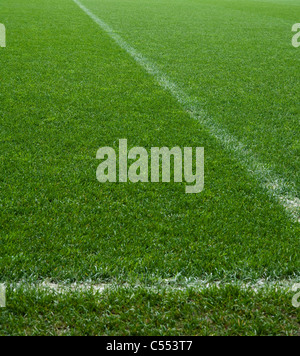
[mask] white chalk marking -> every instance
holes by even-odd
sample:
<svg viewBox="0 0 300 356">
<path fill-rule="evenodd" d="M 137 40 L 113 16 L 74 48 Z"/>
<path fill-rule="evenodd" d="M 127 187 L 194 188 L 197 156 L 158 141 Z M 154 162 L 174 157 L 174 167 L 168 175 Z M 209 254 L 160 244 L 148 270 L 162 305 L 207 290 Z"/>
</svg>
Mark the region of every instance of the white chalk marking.
<svg viewBox="0 0 300 356">
<path fill-rule="evenodd" d="M 295 184 L 277 176 L 273 171 L 272 167 L 269 167 L 259 162 L 251 150 L 243 143 L 239 141 L 229 133 L 216 122 L 200 107 L 198 102 L 190 97 L 165 75 L 155 64 L 150 61 L 130 45 L 107 24 L 77 0 L 72 0 L 97 24 L 124 50 L 142 67 L 151 75 L 155 78 L 159 85 L 172 94 L 185 109 L 193 119 L 197 120 L 202 126 L 208 130 L 211 135 L 217 139 L 226 150 L 234 155 L 248 172 L 257 179 L 262 187 L 285 208 L 291 218 L 296 221 L 300 222 L 300 200 L 296 195 L 296 191 Z"/>
</svg>

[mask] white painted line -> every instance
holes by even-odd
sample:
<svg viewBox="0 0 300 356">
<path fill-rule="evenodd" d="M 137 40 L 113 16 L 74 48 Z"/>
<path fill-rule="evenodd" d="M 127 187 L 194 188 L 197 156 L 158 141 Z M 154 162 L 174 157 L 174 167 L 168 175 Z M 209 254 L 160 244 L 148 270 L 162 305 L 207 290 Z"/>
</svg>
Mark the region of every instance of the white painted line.
<svg viewBox="0 0 300 356">
<path fill-rule="evenodd" d="M 300 222 L 300 200 L 297 196 L 297 192 L 294 184 L 285 179 L 278 177 L 273 171 L 272 167 L 267 166 L 259 162 L 251 150 L 244 144 L 231 135 L 208 115 L 200 106 L 198 102 L 190 97 L 183 91 L 162 72 L 158 68 L 155 64 L 151 62 L 130 45 L 107 24 L 94 14 L 77 0 L 72 0 L 97 24 L 124 50 L 142 67 L 151 75 L 153 76 L 160 85 L 162 87 L 173 95 L 189 114 L 192 118 L 198 121 L 203 127 L 207 129 L 212 136 L 215 137 L 226 150 L 234 155 L 248 172 L 257 179 L 260 184 L 268 193 L 271 197 L 276 199 L 286 210 L 290 217 L 295 221 Z"/>
<path fill-rule="evenodd" d="M 220 289 L 229 286 L 235 286 L 243 290 L 251 289 L 256 292 L 263 290 L 270 290 L 274 291 L 278 290 L 287 291 L 292 291 L 299 280 L 291 280 L 273 281 L 259 280 L 254 283 L 239 282 L 234 280 L 230 282 L 228 281 L 219 281 L 211 282 L 203 280 L 199 280 L 195 279 L 194 281 L 185 283 L 174 283 L 174 281 L 166 279 L 150 286 L 144 285 L 140 285 L 124 284 L 120 285 L 115 283 L 100 284 L 84 283 L 75 283 L 71 284 L 57 283 L 52 283 L 47 280 L 41 283 L 24 283 L 26 282 L 8 285 L 16 291 L 20 288 L 24 291 L 36 290 L 48 293 L 64 294 L 72 292 L 85 293 L 85 292 L 102 293 L 105 291 L 111 291 L 121 289 L 135 290 L 141 288 L 149 291 L 155 292 L 159 290 L 165 290 L 170 292 L 177 291 L 184 291 L 188 289 L 191 289 L 199 291 L 215 288 Z"/>
</svg>

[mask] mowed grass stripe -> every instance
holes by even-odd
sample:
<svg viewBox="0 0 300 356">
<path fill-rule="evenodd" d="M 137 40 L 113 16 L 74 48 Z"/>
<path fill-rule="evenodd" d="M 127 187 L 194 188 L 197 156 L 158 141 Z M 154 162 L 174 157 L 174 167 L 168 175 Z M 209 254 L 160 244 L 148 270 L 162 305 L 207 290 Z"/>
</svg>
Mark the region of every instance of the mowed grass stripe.
<svg viewBox="0 0 300 356">
<path fill-rule="evenodd" d="M 296 192 L 295 185 L 287 180 L 276 176 L 271 168 L 259 161 L 251 149 L 231 135 L 223 128 L 218 125 L 199 105 L 175 84 L 167 75 L 161 72 L 155 64 L 150 61 L 130 45 L 107 24 L 101 19 L 93 13 L 78 0 L 72 0 L 97 24 L 123 49 L 140 65 L 150 74 L 155 77 L 157 81 L 162 87 L 170 92 L 185 109 L 189 113 L 192 118 L 196 120 L 209 131 L 211 135 L 218 139 L 225 149 L 231 153 L 240 161 L 250 174 L 254 176 L 260 183 L 262 187 L 284 207 L 293 220 L 300 222 L 300 200 L 295 194 Z"/>
</svg>

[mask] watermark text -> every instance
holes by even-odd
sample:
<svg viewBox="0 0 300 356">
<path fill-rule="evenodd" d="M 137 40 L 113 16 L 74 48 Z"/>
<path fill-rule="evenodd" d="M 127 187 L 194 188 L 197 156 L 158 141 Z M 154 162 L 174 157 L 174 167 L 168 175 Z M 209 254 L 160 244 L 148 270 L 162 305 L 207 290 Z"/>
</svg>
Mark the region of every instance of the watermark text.
<svg viewBox="0 0 300 356">
<path fill-rule="evenodd" d="M 102 183 L 109 182 L 117 182 L 117 171 L 118 173 L 118 182 L 125 183 L 129 181 L 133 183 L 142 182 L 146 183 L 150 182 L 155 183 L 160 182 L 171 182 L 171 175 L 175 183 L 179 183 L 183 182 L 183 171 L 184 173 L 184 179 L 187 184 L 185 189 L 186 193 L 200 193 L 204 188 L 204 148 L 198 147 L 194 149 L 186 146 L 183 150 L 179 147 L 175 147 L 171 149 L 164 147 L 161 148 L 157 147 L 151 147 L 150 161 L 148 151 L 142 147 L 134 147 L 128 151 L 127 140 L 122 138 L 119 142 L 118 168 L 117 165 L 117 155 L 115 150 L 110 147 L 103 147 L 98 150 L 96 158 L 104 161 L 98 166 L 96 174 L 98 181 Z M 193 151 L 195 151 L 195 159 L 193 159 Z"/>
<path fill-rule="evenodd" d="M 4 285 L 0 284 L 0 308 L 5 308 L 6 306 L 6 287 Z"/>
<path fill-rule="evenodd" d="M 6 47 L 6 29 L 4 25 L 0 23 L 0 47 Z"/>
<path fill-rule="evenodd" d="M 293 292 L 297 292 L 299 289 L 299 292 L 296 294 L 294 296 L 292 300 L 292 304 L 295 308 L 299 308 L 300 307 L 300 283 L 298 283 L 293 285 L 292 290 Z"/>
<path fill-rule="evenodd" d="M 297 48 L 300 47 L 300 23 L 296 23 L 298 24 L 294 24 L 292 28 L 292 32 L 296 32 L 297 33 L 293 36 L 292 40 L 292 43 L 293 47 Z"/>
</svg>

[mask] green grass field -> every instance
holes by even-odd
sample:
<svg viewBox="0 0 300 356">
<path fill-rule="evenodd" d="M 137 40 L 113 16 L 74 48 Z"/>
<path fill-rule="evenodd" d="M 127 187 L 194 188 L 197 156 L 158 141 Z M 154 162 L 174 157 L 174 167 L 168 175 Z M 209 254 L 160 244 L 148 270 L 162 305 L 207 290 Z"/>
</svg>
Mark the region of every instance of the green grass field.
<svg viewBox="0 0 300 356">
<path fill-rule="evenodd" d="M 291 286 L 300 281 L 299 236 L 300 138 L 299 71 L 300 50 L 291 45 L 293 24 L 300 22 L 300 3 L 294 0 L 80 0 L 79 4 L 71 0 L 12 0 L 0 3 L 0 22 L 6 25 L 7 48 L 0 48 L 0 146 L 0 282 L 7 285 L 7 307 L 0 310 L 0 335 L 82 334 L 89 335 L 299 335 L 300 311 L 292 306 Z M 96 151 L 105 145 L 117 149 L 119 139 L 127 138 L 129 147 L 205 147 L 205 190 L 199 194 L 184 194 L 184 183 L 99 183 L 96 178 Z M 126 288 L 108 289 L 105 293 L 71 292 L 66 295 L 25 287 L 46 281 L 64 285 L 75 283 L 130 285 Z M 265 280 L 266 288 L 260 291 L 241 288 L 244 283 L 254 284 Z M 219 288 L 196 288 L 198 281 L 221 282 Z M 167 88 L 160 76 L 173 82 L 177 89 Z M 113 34 L 95 22 L 99 18 L 113 30 Z M 276 282 L 285 284 L 288 288 L 275 288 Z M 88 9 L 94 20 L 82 9 Z"/>
</svg>

